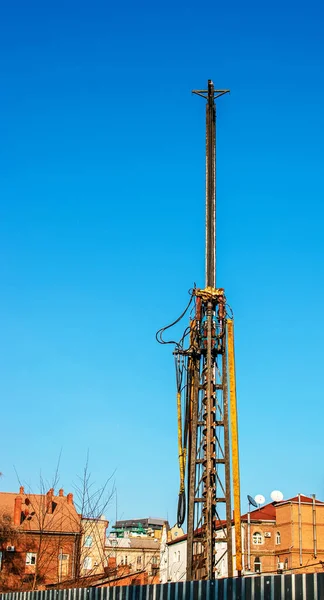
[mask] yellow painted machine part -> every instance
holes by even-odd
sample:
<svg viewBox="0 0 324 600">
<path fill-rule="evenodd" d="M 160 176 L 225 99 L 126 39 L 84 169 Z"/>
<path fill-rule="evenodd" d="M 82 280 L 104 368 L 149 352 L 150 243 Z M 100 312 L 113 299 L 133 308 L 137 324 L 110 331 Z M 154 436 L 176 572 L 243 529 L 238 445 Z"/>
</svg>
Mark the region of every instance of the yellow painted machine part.
<svg viewBox="0 0 324 600">
<path fill-rule="evenodd" d="M 239 457 L 238 436 L 238 424 L 237 411 L 236 388 L 235 363 L 234 340 L 234 324 L 232 319 L 227 319 L 227 330 L 229 378 L 230 402 L 231 435 L 232 441 L 232 460 L 233 482 L 234 512 L 235 537 L 236 559 L 236 568 L 240 576 L 242 569 L 242 548 L 241 525 L 240 487 Z"/>
<path fill-rule="evenodd" d="M 183 447 L 182 442 L 182 425 L 181 402 L 181 392 L 177 392 L 177 405 L 178 427 L 178 450 L 179 458 L 180 480 L 180 493 L 184 492 L 185 484 L 185 469 L 186 455 L 186 451 Z"/>
</svg>

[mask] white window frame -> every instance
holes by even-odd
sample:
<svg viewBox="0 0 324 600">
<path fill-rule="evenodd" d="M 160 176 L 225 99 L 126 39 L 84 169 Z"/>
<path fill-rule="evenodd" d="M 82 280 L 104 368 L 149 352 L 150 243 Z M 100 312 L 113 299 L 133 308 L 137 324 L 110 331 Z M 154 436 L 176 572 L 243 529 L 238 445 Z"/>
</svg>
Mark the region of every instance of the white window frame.
<svg viewBox="0 0 324 600">
<path fill-rule="evenodd" d="M 85 547 L 89 548 L 92 547 L 93 539 L 91 535 L 87 535 L 86 537 L 85 535 L 84 546 Z"/>
<path fill-rule="evenodd" d="M 37 561 L 37 553 L 33 552 L 27 552 L 26 555 L 26 562 L 25 564 L 29 566 L 35 566 Z"/>
<path fill-rule="evenodd" d="M 257 573 L 262 573 L 262 565 L 261 558 L 259 557 L 255 557 L 254 562 L 254 572 Z M 258 565 L 258 570 L 256 570 L 256 566 Z"/>
<path fill-rule="evenodd" d="M 261 532 L 257 531 L 253 533 L 252 538 L 252 543 L 255 545 L 262 545 L 263 543 L 263 537 Z"/>
<path fill-rule="evenodd" d="M 83 569 L 86 570 L 91 570 L 92 568 L 92 557 L 88 557 L 90 556 L 86 557 L 85 557 L 83 561 Z"/>
<path fill-rule="evenodd" d="M 277 531 L 276 534 L 276 545 L 282 544 L 281 543 L 281 535 L 279 531 Z"/>
</svg>

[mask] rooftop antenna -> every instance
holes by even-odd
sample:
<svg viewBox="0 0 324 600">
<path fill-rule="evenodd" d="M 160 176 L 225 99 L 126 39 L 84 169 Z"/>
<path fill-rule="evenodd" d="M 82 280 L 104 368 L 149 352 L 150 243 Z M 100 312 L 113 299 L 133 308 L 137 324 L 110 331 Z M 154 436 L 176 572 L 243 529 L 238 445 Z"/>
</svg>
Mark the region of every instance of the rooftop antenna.
<svg viewBox="0 0 324 600">
<path fill-rule="evenodd" d="M 265 503 L 265 497 L 261 494 L 257 494 L 254 498 L 254 499 L 258 506 L 259 509 L 261 505 Z"/>
<path fill-rule="evenodd" d="M 249 503 L 249 507 L 252 506 L 256 508 L 258 508 L 258 506 L 255 500 L 249 495 L 247 497 Z"/>
<path fill-rule="evenodd" d="M 273 490 L 270 495 L 272 501 L 275 502 L 279 502 L 283 500 L 284 496 L 282 492 L 278 490 Z"/>
</svg>

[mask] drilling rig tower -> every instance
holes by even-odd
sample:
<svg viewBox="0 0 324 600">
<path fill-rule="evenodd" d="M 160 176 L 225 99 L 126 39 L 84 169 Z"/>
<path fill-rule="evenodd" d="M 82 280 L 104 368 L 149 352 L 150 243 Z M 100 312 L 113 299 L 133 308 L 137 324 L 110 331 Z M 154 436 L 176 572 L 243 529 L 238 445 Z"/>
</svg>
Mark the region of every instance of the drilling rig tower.
<svg viewBox="0 0 324 600">
<path fill-rule="evenodd" d="M 190 316 L 189 324 L 174 350 L 176 368 L 180 485 L 177 520 L 180 527 L 187 518 L 187 580 L 214 579 L 218 576 L 220 562 L 227 554 L 227 573 L 230 578 L 235 570 L 240 576 L 242 567 L 239 464 L 234 349 L 233 314 L 226 300 L 224 288 L 217 287 L 216 282 L 216 100 L 230 91 L 214 89 L 213 81 L 209 80 L 207 90 L 196 90 L 192 92 L 206 100 L 206 234 L 205 257 L 205 288 L 192 288 L 188 306 L 179 319 L 171 325 L 163 328 L 156 334 L 160 343 L 175 343 L 165 341 L 164 332 L 177 323 L 187 312 Z M 235 540 L 232 544 L 232 497 L 234 501 Z M 222 553 L 218 550 L 225 545 L 226 550 Z"/>
</svg>

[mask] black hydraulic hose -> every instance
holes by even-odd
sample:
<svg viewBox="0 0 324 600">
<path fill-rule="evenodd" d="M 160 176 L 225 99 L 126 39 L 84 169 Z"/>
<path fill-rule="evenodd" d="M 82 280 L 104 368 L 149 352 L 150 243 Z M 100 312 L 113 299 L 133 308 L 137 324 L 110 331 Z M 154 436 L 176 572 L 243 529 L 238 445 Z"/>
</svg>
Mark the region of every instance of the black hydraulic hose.
<svg viewBox="0 0 324 600">
<path fill-rule="evenodd" d="M 178 503 L 177 518 L 177 524 L 179 528 L 182 526 L 185 520 L 186 512 L 186 502 L 185 491 L 183 491 L 179 493 Z"/>
</svg>

